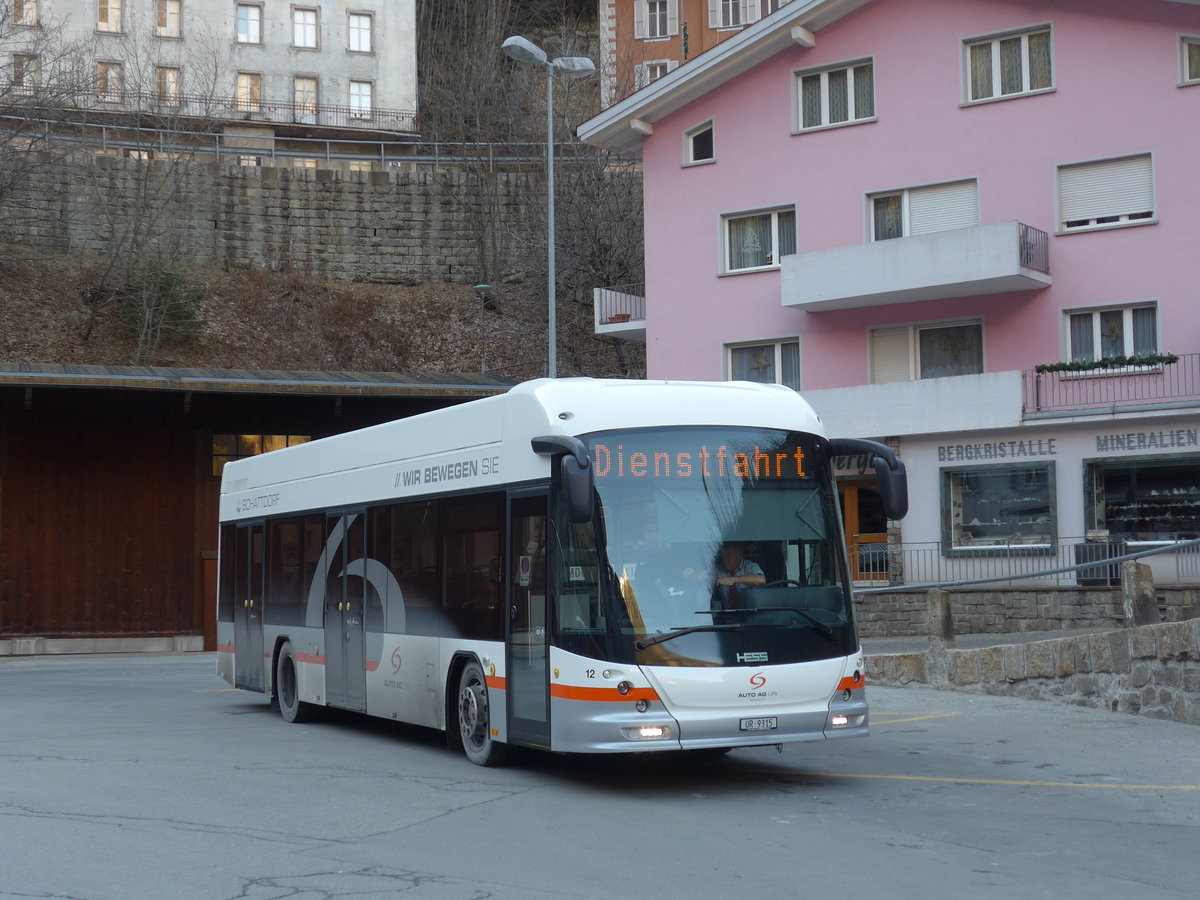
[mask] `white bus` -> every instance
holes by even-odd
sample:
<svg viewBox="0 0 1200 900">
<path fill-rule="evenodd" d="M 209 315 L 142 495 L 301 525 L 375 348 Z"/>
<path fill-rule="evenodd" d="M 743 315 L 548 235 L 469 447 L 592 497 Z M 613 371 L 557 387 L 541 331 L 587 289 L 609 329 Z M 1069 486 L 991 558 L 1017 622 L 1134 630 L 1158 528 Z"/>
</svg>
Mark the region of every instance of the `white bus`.
<svg viewBox="0 0 1200 900">
<path fill-rule="evenodd" d="M 292 723 L 331 706 L 442 730 L 478 765 L 498 764 L 513 745 L 569 753 L 706 750 L 865 735 L 869 729 L 862 656 L 851 607 L 851 586 L 831 466 L 833 455 L 873 456 L 889 516 L 903 517 L 907 504 L 904 468 L 886 446 L 865 440 L 828 440 L 809 404 L 788 388 L 747 383 L 689 383 L 545 378 L 516 386 L 507 393 L 226 464 L 221 486 L 217 670 L 237 688 L 265 692 Z"/>
</svg>

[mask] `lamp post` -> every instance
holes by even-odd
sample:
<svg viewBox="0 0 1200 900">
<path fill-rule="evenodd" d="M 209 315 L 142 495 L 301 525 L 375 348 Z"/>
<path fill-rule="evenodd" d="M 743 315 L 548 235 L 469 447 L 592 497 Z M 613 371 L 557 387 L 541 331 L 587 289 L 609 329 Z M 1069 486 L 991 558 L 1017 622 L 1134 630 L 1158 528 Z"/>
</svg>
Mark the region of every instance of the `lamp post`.
<svg viewBox="0 0 1200 900">
<path fill-rule="evenodd" d="M 555 254 L 553 90 L 554 77 L 557 72 L 571 78 L 584 78 L 595 71 L 595 64 L 588 57 L 559 57 L 551 60 L 541 48 L 521 36 L 512 36 L 503 41 L 502 48 L 506 55 L 520 63 L 541 66 L 547 70 L 547 134 L 546 159 L 547 181 L 547 254 L 548 308 L 548 375 L 552 378 L 557 377 L 556 350 L 556 270 Z"/>
</svg>

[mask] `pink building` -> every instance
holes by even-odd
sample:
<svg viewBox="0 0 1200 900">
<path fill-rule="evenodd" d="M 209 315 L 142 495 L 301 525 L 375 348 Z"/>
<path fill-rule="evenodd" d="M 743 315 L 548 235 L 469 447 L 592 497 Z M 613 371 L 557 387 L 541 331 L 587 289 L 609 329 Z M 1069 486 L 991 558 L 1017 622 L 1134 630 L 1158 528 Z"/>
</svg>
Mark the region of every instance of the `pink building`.
<svg viewBox="0 0 1200 900">
<path fill-rule="evenodd" d="M 643 158 L 645 187 L 646 290 L 597 291 L 596 331 L 646 340 L 650 378 L 776 380 L 803 392 L 834 433 L 887 440 L 908 461 L 913 512 L 901 524 L 883 522 L 872 485 L 848 460 L 842 495 L 861 580 L 923 581 L 1065 565 L 1200 536 L 1200 0 L 795 0 L 607 109 L 580 128 L 582 139 Z M 1155 557 L 1155 577 L 1166 580 L 1200 569 L 1195 552 Z M 1084 572 L 1082 580 L 1108 583 L 1111 565 Z"/>
</svg>

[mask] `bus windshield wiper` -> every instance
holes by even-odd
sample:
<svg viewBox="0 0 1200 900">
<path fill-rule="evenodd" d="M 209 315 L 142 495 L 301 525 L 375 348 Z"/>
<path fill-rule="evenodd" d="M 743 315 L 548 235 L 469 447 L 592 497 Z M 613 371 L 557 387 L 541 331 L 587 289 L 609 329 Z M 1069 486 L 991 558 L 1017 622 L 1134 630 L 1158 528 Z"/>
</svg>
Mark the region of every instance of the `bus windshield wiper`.
<svg viewBox="0 0 1200 900">
<path fill-rule="evenodd" d="M 789 611 L 797 614 L 808 622 L 824 637 L 833 641 L 837 640 L 836 632 L 830 626 L 813 616 L 802 608 L 786 606 L 777 607 L 773 606 L 768 608 L 739 608 L 724 610 L 725 614 L 736 613 L 748 613 L 782 611 Z"/>
<path fill-rule="evenodd" d="M 746 623 L 735 623 L 731 624 L 714 624 L 694 626 L 675 629 L 669 632 L 659 633 L 649 637 L 635 641 L 635 649 L 642 650 L 683 635 L 700 632 L 721 631 L 735 630 L 744 627 Z"/>
</svg>

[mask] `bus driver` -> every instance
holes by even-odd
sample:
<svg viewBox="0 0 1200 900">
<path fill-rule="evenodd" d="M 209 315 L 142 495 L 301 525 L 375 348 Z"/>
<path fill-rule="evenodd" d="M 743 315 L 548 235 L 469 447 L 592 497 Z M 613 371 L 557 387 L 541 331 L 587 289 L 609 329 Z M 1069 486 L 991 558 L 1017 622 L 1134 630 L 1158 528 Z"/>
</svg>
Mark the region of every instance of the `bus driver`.
<svg viewBox="0 0 1200 900">
<path fill-rule="evenodd" d="M 739 605 L 737 601 L 739 596 L 747 587 L 764 585 L 766 580 L 762 569 L 757 563 L 745 558 L 745 546 L 737 542 L 725 542 L 720 549 L 714 575 L 714 603 L 723 609 L 730 609 Z"/>
</svg>

